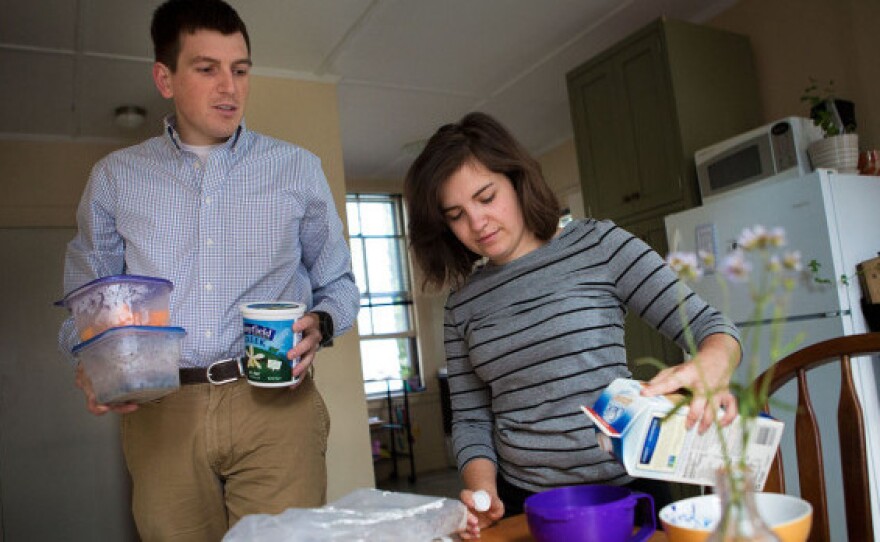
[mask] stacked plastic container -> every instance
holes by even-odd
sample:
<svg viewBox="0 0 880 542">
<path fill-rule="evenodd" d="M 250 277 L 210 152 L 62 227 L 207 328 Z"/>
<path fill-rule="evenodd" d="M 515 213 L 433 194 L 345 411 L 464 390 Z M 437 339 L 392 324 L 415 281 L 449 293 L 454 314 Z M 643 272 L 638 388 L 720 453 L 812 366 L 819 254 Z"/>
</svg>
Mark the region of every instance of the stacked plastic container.
<svg viewBox="0 0 880 542">
<path fill-rule="evenodd" d="M 139 403 L 157 399 L 179 388 L 179 363 L 182 341 L 185 335 L 184 328 L 170 326 L 170 298 L 173 284 L 165 279 L 133 275 L 115 275 L 97 279 L 69 293 L 55 304 L 67 308 L 73 316 L 81 342 L 73 348 L 73 352 L 91 381 L 98 402 L 106 404 Z"/>
</svg>

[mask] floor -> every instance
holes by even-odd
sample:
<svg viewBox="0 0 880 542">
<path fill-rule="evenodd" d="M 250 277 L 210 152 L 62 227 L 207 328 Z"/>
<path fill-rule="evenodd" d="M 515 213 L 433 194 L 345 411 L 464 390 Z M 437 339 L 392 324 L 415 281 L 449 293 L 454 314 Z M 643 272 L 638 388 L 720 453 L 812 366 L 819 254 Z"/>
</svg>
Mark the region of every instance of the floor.
<svg viewBox="0 0 880 542">
<path fill-rule="evenodd" d="M 410 483 L 407 474 L 401 474 L 396 480 L 390 479 L 380 480 L 377 484 L 377 488 L 389 491 L 412 493 L 422 495 L 437 496 L 457 499 L 462 488 L 460 479 L 457 470 L 452 468 L 436 471 L 421 473 L 417 476 L 415 483 Z"/>
</svg>

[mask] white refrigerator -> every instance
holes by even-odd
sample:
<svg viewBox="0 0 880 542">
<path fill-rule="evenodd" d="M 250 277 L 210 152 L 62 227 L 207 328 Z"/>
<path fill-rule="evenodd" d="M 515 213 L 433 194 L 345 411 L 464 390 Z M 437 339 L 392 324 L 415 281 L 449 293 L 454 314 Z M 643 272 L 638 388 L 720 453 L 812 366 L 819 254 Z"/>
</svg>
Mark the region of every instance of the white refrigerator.
<svg viewBox="0 0 880 542">
<path fill-rule="evenodd" d="M 787 248 L 800 251 L 804 265 L 815 259 L 820 265 L 818 276 L 831 282 L 825 283 L 814 281 L 806 271 L 790 297 L 782 330 L 783 342 L 803 333 L 802 347 L 829 338 L 868 331 L 860 304 L 861 292 L 855 273 L 857 263 L 877 256 L 880 251 L 880 177 L 842 175 L 830 170 L 818 170 L 804 177 L 765 180 L 707 199 L 702 206 L 665 217 L 670 250 L 696 251 L 703 250 L 714 253 L 718 263 L 734 247 L 742 229 L 759 224 L 767 228 L 782 227 L 786 230 Z M 829 518 L 832 540 L 847 541 L 843 503 L 836 415 L 840 386 L 839 366 L 833 364 L 814 371 L 808 382 L 814 405 L 831 405 L 826 409 L 815 409 L 820 428 L 828 488 Z M 873 523 L 880 526 L 880 409 L 880 357 L 865 357 L 854 361 L 853 376 L 864 413 L 871 488 Z M 761 334 L 760 349 L 767 350 L 768 320 L 752 318 L 753 304 L 744 285 L 729 284 L 727 294 L 710 273 L 692 286 L 698 294 L 729 317 L 748 335 Z M 781 446 L 784 464 L 795 465 L 794 412 L 776 409 L 773 414 L 785 422 L 786 429 Z M 796 387 L 791 382 L 776 396 L 789 405 L 796 405 Z M 795 469 L 789 467 L 785 472 L 787 491 L 797 493 L 799 486 Z M 765 370 L 770 356 L 765 350 L 759 357 Z M 744 360 L 750 359 L 749 344 L 744 344 Z M 737 375 L 742 382 L 745 372 L 745 360 Z M 847 284 L 839 279 L 843 275 L 848 276 Z"/>
</svg>

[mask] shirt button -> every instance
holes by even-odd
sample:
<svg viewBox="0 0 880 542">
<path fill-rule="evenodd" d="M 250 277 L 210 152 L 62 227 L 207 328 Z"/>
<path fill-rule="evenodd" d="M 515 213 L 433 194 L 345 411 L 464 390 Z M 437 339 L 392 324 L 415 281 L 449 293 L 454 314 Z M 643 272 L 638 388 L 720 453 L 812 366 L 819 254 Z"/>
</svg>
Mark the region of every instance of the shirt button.
<svg viewBox="0 0 880 542">
<path fill-rule="evenodd" d="M 210 291 L 214 290 L 213 289 L 213 285 L 210 283 L 208 283 L 204 285 L 205 289 L 205 290 Z"/>
<path fill-rule="evenodd" d="M 205 201 L 206 204 L 211 204 L 212 202 L 212 198 L 211 196 L 207 196 L 204 201 Z"/>
<path fill-rule="evenodd" d="M 212 332 L 209 330 L 205 332 L 205 337 L 207 338 L 211 338 L 212 336 Z"/>
<path fill-rule="evenodd" d="M 201 163 L 197 161 L 197 162 L 194 163 L 193 166 L 195 170 L 199 170 L 201 167 Z"/>
<path fill-rule="evenodd" d="M 207 246 L 213 246 L 214 244 L 214 243 L 213 239 L 209 238 L 206 241 Z"/>
</svg>

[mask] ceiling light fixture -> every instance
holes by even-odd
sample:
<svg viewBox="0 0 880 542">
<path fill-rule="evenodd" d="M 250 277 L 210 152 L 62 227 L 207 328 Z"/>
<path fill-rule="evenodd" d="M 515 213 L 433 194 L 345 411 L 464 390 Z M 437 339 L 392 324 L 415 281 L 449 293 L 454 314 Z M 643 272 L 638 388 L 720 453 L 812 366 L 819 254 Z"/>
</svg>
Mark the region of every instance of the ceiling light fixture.
<svg viewBox="0 0 880 542">
<path fill-rule="evenodd" d="M 116 108 L 114 114 L 115 122 L 117 126 L 126 129 L 136 129 L 144 123 L 146 116 L 146 109 L 142 107 L 133 105 L 124 105 Z"/>
</svg>

